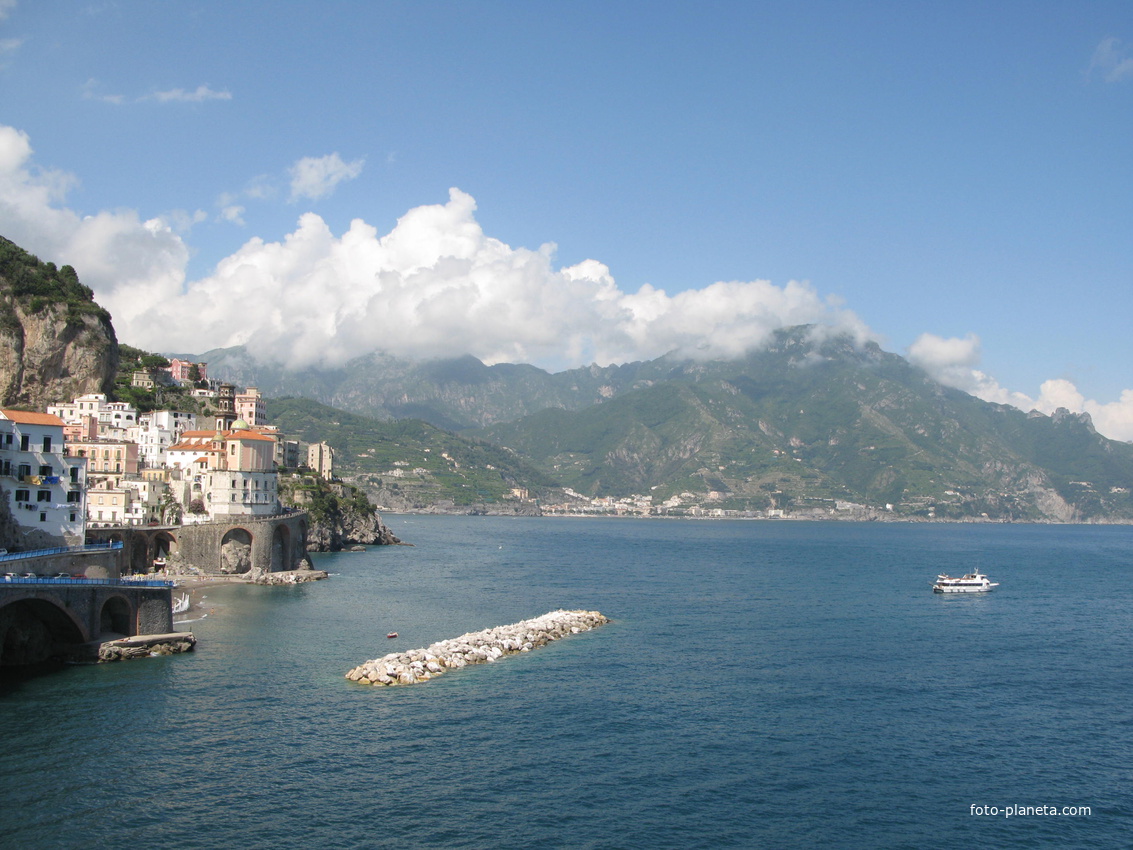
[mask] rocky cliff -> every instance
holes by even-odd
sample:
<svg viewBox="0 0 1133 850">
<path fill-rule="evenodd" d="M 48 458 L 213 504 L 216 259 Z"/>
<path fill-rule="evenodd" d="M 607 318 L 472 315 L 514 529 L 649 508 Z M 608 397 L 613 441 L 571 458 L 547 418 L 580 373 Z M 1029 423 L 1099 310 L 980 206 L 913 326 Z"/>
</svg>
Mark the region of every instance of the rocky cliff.
<svg viewBox="0 0 1133 850">
<path fill-rule="evenodd" d="M 112 387 L 119 363 L 118 344 L 108 313 L 94 302 L 91 290 L 80 283 L 72 267 L 57 268 L 51 263 L 44 263 L 0 236 L 0 404 L 37 409 L 90 392 L 108 392 Z"/>
<path fill-rule="evenodd" d="M 307 511 L 310 521 L 307 538 L 309 551 L 318 552 L 339 551 L 351 545 L 390 545 L 402 543 L 381 520 L 375 508 L 361 490 L 352 486 L 324 480 L 315 476 L 296 476 L 280 479 L 280 496 L 283 504 Z"/>
</svg>

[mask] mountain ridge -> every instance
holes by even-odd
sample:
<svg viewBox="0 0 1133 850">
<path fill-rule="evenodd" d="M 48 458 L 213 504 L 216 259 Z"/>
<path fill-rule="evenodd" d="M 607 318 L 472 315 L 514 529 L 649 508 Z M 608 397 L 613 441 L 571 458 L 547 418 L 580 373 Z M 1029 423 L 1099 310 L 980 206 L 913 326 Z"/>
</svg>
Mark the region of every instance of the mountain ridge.
<svg viewBox="0 0 1133 850">
<path fill-rule="evenodd" d="M 734 511 L 798 511 L 805 507 L 851 505 L 874 517 L 967 518 L 1068 521 L 1133 520 L 1133 446 L 1098 435 L 1087 415 L 1059 411 L 1054 417 L 989 403 L 937 383 L 920 368 L 876 345 L 800 327 L 778 330 L 765 348 L 733 361 L 698 361 L 668 357 L 607 367 L 589 366 L 554 374 L 522 363 L 488 366 L 471 357 L 413 363 L 379 353 L 346 365 L 318 390 L 325 397 L 355 404 L 358 415 L 390 419 L 410 410 L 434 427 L 503 447 L 551 481 L 590 497 L 653 496 L 653 504 L 697 502 Z M 312 381 L 309 373 L 289 377 L 293 381 Z M 510 481 L 520 485 L 526 473 L 519 472 Z"/>
</svg>

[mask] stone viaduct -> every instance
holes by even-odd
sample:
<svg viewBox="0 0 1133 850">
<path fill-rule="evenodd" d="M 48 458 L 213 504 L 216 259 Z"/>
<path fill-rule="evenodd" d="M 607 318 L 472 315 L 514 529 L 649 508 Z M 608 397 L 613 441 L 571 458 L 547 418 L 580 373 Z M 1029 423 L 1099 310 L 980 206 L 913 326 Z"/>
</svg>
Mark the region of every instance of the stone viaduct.
<svg viewBox="0 0 1133 850">
<path fill-rule="evenodd" d="M 115 527 L 87 529 L 88 546 L 1 557 L 0 573 L 10 569 L 14 575 L 0 576 L 0 666 L 31 664 L 62 657 L 75 657 L 92 644 L 114 638 L 172 633 L 171 581 L 127 582 L 121 577 L 165 571 L 171 574 L 259 575 L 310 566 L 306 555 L 308 518 L 303 511 L 271 517 L 244 517 L 238 522 L 156 527 Z"/>
<path fill-rule="evenodd" d="M 127 583 L 86 582 L 87 580 L 46 580 L 0 585 L 0 666 L 33 664 L 60 657 L 73 658 L 93 656 L 95 650 L 82 651 L 91 644 L 120 637 L 169 633 L 173 631 L 170 586 L 138 586 Z"/>
<path fill-rule="evenodd" d="M 179 526 L 93 528 L 87 531 L 88 542 L 121 542 L 124 550 L 123 572 L 135 574 L 151 573 L 164 567 L 168 573 L 195 574 L 254 575 L 298 569 L 308 564 L 307 553 L 308 515 L 300 510 L 268 517 L 245 517 L 235 520 Z"/>
</svg>

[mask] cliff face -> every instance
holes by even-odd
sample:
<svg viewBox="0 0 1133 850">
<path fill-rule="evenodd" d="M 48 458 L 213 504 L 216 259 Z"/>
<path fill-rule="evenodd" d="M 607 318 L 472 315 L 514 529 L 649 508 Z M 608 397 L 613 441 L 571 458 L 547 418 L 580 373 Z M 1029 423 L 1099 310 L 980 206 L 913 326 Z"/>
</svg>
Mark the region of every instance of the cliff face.
<svg viewBox="0 0 1133 850">
<path fill-rule="evenodd" d="M 322 552 L 337 551 L 352 545 L 393 545 L 401 542 L 381 520 L 375 512 L 368 515 L 348 513 L 324 518 L 311 523 L 308 532 L 308 551 Z"/>
<path fill-rule="evenodd" d="M 119 365 L 117 341 L 110 323 L 91 316 L 69 317 L 65 308 L 47 306 L 34 315 L 9 302 L 0 306 L 5 318 L 15 319 L 0 329 L 0 400 L 4 406 L 22 405 L 37 409 L 87 393 L 110 391 Z"/>
<path fill-rule="evenodd" d="M 43 263 L 0 236 L 0 405 L 39 408 L 89 392 L 108 392 L 112 387 L 119 363 L 118 344 L 108 313 L 94 302 L 90 289 L 82 285 L 71 267 L 56 268 L 52 263 Z"/>
<path fill-rule="evenodd" d="M 308 551 L 319 552 L 339 551 L 350 545 L 393 545 L 401 542 L 382 522 L 374 507 L 360 490 L 349 485 L 329 482 L 315 477 L 297 477 L 292 479 L 280 478 L 280 497 L 284 504 L 307 511 L 310 522 L 307 536 Z"/>
</svg>

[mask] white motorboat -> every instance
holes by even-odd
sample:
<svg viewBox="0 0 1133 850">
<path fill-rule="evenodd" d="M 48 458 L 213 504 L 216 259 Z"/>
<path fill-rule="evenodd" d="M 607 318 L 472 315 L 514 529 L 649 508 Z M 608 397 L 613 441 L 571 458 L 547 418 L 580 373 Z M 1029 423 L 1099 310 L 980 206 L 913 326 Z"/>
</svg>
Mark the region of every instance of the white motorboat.
<svg viewBox="0 0 1133 850">
<path fill-rule="evenodd" d="M 943 574 L 938 575 L 937 579 L 933 586 L 933 591 L 939 593 L 964 593 L 987 592 L 998 586 L 998 582 L 991 582 L 986 575 L 978 571 L 959 577 L 953 577 Z"/>
</svg>

